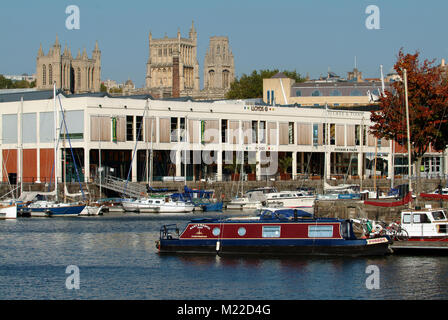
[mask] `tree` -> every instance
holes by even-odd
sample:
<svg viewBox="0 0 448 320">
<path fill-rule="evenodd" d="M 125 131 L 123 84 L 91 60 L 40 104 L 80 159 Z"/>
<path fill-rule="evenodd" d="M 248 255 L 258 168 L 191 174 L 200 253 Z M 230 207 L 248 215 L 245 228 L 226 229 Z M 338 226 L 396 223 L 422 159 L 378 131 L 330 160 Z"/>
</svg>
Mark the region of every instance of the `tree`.
<svg viewBox="0 0 448 320">
<path fill-rule="evenodd" d="M 398 58 L 394 68 L 403 80 L 403 70 L 406 69 L 407 75 L 411 154 L 412 163 L 417 163 L 417 179 L 419 179 L 421 162 L 430 145 L 437 150 L 444 150 L 448 142 L 448 83 L 440 68 L 434 65 L 435 60 L 430 61 L 426 59 L 421 63 L 419 59 L 419 52 L 412 54 L 405 54 L 401 49 L 398 54 Z M 386 92 L 380 99 L 378 111 L 373 111 L 371 115 L 371 121 L 375 123 L 369 130 L 378 138 L 384 138 L 395 141 L 407 149 L 407 133 L 404 84 L 401 80 L 393 83 L 391 90 Z"/>
<path fill-rule="evenodd" d="M 228 99 L 240 99 L 261 98 L 263 95 L 263 78 L 270 78 L 280 71 L 276 69 L 274 70 L 260 70 L 259 72 L 255 70 L 249 75 L 244 74 L 238 79 L 231 83 L 230 90 L 227 92 L 226 97 Z M 282 71 L 286 76 L 293 79 L 297 82 L 303 82 L 306 80 L 295 71 Z"/>
</svg>

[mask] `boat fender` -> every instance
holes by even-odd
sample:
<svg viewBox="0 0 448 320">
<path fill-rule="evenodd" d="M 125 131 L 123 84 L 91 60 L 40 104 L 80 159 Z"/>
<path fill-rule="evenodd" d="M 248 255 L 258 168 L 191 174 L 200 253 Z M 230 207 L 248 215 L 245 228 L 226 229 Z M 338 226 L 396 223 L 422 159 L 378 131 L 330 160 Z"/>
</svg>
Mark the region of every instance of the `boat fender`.
<svg viewBox="0 0 448 320">
<path fill-rule="evenodd" d="M 382 225 L 376 224 L 374 228 L 375 232 L 378 233 L 382 231 L 383 229 L 383 227 L 381 226 Z"/>
<path fill-rule="evenodd" d="M 217 241 L 216 244 L 216 251 L 219 252 L 220 250 L 220 241 Z"/>
<path fill-rule="evenodd" d="M 160 242 L 158 239 L 156 242 L 155 240 L 156 246 L 156 247 L 159 251 L 160 249 Z"/>
</svg>

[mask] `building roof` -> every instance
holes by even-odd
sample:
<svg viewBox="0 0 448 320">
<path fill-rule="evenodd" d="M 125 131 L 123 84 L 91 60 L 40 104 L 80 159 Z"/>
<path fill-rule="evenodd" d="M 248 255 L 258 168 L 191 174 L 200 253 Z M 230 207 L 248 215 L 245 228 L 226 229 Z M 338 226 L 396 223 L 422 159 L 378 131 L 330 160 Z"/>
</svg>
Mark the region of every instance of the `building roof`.
<svg viewBox="0 0 448 320">
<path fill-rule="evenodd" d="M 13 102 L 20 101 L 23 96 L 23 101 L 42 100 L 46 100 L 53 99 L 53 90 L 33 90 L 35 91 L 30 91 L 8 92 L 4 93 L 0 92 L 0 102 Z M 125 95 L 119 96 L 111 95 L 105 92 L 86 93 L 76 94 L 64 94 L 61 90 L 57 90 L 58 95 L 60 93 L 66 98 L 89 97 L 100 97 L 117 98 L 136 99 L 140 99 L 147 100 L 145 99 L 155 100 L 152 96 L 148 94 L 140 95 Z"/>
</svg>

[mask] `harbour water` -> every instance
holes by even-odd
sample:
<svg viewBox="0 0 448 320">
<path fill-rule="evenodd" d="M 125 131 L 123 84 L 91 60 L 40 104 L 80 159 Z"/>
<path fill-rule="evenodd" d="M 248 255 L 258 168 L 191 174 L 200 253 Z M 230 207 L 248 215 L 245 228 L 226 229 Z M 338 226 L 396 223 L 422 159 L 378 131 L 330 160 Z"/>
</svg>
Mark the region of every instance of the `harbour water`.
<svg viewBox="0 0 448 320">
<path fill-rule="evenodd" d="M 448 256 L 416 256 L 392 255 L 383 257 L 341 258 L 316 257 L 284 258 L 256 258 L 180 255 L 159 255 L 155 247 L 161 225 L 176 222 L 181 229 L 194 216 L 213 216 L 217 214 L 204 213 L 184 215 L 174 214 L 170 215 L 118 213 L 92 217 L 54 218 L 20 218 L 14 221 L 0 221 L 0 299 L 172 299 L 176 300 L 203 299 L 217 300 L 224 299 L 280 299 L 284 300 L 333 299 L 448 299 Z M 72 265 L 79 269 L 79 289 L 67 289 L 66 282 L 71 273 L 66 273 L 67 267 Z M 375 266 L 377 287 L 368 286 L 373 275 L 368 266 Z M 218 215 L 242 214 L 225 212 Z"/>
</svg>

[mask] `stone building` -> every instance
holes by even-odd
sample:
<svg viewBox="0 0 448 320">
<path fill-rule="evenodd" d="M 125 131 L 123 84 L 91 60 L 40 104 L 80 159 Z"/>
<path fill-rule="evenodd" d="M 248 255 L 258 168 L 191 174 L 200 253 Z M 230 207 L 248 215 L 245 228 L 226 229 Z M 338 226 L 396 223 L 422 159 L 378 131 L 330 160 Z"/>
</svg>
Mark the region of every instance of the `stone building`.
<svg viewBox="0 0 448 320">
<path fill-rule="evenodd" d="M 47 90 L 53 88 L 53 82 L 56 82 L 56 87 L 66 92 L 77 93 L 96 92 L 100 92 L 101 76 L 101 52 L 98 47 L 98 42 L 95 43 L 95 47 L 90 58 L 88 56 L 84 48 L 82 55 L 79 49 L 76 58 L 73 58 L 70 50 L 66 45 L 62 53 L 61 46 L 57 36 L 54 44 L 49 50 L 48 54 L 45 55 L 41 45 L 38 52 L 36 64 L 36 86 L 38 90 Z"/>
<path fill-rule="evenodd" d="M 164 38 L 157 39 L 153 39 L 151 32 L 149 35 L 149 58 L 147 63 L 146 80 L 145 85 L 147 90 L 155 96 L 164 97 L 194 96 L 198 94 L 200 89 L 199 76 L 199 65 L 197 59 L 197 35 L 193 22 L 187 38 L 182 38 L 179 29 L 176 38 L 169 38 L 166 34 Z"/>
<path fill-rule="evenodd" d="M 201 93 L 209 99 L 224 99 L 227 92 L 230 88 L 230 84 L 234 81 L 235 74 L 234 59 L 233 53 L 230 50 L 228 37 L 218 36 L 210 37 L 210 43 L 204 61 L 204 89 Z"/>
</svg>

